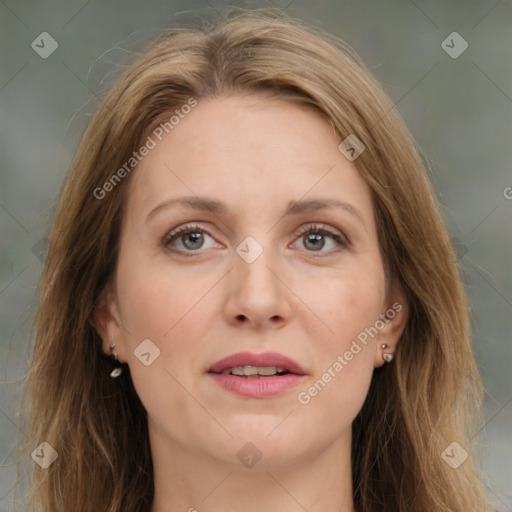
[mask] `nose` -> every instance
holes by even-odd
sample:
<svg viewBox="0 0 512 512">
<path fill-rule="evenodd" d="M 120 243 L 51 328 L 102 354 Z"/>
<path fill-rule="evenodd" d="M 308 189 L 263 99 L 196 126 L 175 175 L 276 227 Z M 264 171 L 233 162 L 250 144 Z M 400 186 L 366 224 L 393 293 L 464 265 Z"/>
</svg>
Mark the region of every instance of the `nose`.
<svg viewBox="0 0 512 512">
<path fill-rule="evenodd" d="M 249 263 L 235 253 L 234 258 L 234 266 L 229 275 L 227 285 L 227 293 L 224 311 L 227 322 L 231 325 L 239 326 L 245 324 L 249 327 L 257 329 L 271 328 L 276 329 L 281 328 L 289 322 L 291 315 L 291 306 L 289 302 L 291 294 L 280 274 L 276 260 L 271 257 L 270 250 L 263 250 L 262 254 L 254 261 Z"/>
</svg>

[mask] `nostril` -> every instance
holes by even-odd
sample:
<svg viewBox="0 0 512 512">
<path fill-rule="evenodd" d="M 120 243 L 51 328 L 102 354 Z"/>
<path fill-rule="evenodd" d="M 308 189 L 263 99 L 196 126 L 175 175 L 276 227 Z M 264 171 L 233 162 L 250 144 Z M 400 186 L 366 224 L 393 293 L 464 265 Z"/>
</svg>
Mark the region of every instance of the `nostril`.
<svg viewBox="0 0 512 512">
<path fill-rule="evenodd" d="M 246 319 L 246 317 L 242 314 L 241 314 L 237 316 L 237 319 L 243 321 L 247 320 Z"/>
</svg>

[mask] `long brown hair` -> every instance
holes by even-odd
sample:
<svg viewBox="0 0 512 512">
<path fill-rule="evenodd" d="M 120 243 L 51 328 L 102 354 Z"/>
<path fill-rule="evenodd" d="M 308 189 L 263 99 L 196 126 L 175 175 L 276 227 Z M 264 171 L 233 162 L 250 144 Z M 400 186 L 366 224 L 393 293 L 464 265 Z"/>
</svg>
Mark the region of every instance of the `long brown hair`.
<svg viewBox="0 0 512 512">
<path fill-rule="evenodd" d="M 88 127 L 62 189 L 39 290 L 33 358 L 28 375 L 25 410 L 29 412 L 27 453 L 43 441 L 52 445 L 59 458 L 45 470 L 35 465 L 30 510 L 56 511 L 88 511 L 131 512 L 149 510 L 153 497 L 153 474 L 145 410 L 137 396 L 128 371 L 117 381 L 109 377 L 111 366 L 92 321 L 102 291 L 115 271 L 127 188 L 135 168 L 99 200 L 94 191 L 110 180 L 156 127 L 192 98 L 200 101 L 222 95 L 261 93 L 309 106 L 324 115 L 342 140 L 353 133 L 367 147 L 354 163 L 372 194 L 381 251 L 390 281 L 404 290 L 409 304 L 409 318 L 392 364 L 375 370 L 367 399 L 353 424 L 352 460 L 355 508 L 359 512 L 461 512 L 490 510 L 476 467 L 473 443 L 482 390 L 471 347 L 467 299 L 458 273 L 457 262 L 424 159 L 387 96 L 354 52 L 344 42 L 292 19 L 277 9 L 249 11 L 235 10 L 217 24 L 167 31 L 145 50 L 115 83 Z M 441 455 L 455 441 L 471 455 L 456 470 Z"/>
</svg>

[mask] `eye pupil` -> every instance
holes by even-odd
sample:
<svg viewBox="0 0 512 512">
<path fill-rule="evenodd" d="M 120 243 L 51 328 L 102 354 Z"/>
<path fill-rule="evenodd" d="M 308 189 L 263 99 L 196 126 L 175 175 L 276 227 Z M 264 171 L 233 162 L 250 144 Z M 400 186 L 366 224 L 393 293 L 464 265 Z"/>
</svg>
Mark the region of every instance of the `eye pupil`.
<svg viewBox="0 0 512 512">
<path fill-rule="evenodd" d="M 309 234 L 306 238 L 305 245 L 307 248 L 311 248 L 314 250 L 322 249 L 323 248 L 325 244 L 324 235 L 322 234 Z M 307 246 L 309 242 L 313 242 L 311 246 Z"/>
<path fill-rule="evenodd" d="M 195 233 L 189 233 L 185 235 L 184 234 L 183 241 L 185 246 L 189 249 L 195 249 L 200 248 L 203 242 L 204 235 L 203 234 L 198 232 L 193 232 Z M 187 243 L 190 241 L 192 242 L 192 246 L 191 246 Z"/>
</svg>

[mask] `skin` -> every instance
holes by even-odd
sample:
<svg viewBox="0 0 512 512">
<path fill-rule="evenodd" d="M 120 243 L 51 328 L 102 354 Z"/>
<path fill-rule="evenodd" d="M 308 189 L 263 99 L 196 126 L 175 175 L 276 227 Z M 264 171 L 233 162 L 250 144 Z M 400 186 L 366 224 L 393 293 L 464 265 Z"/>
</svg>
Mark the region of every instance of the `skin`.
<svg viewBox="0 0 512 512">
<path fill-rule="evenodd" d="M 147 155 L 132 175 L 123 224 L 120 253 L 113 286 L 105 290 L 103 304 L 95 318 L 107 355 L 113 342 L 120 361 L 128 363 L 135 388 L 148 413 L 150 439 L 155 475 L 155 499 L 151 512 L 204 511 L 248 512 L 257 510 L 353 512 L 350 460 L 351 426 L 366 397 L 374 368 L 383 364 L 381 344 L 386 342 L 388 354 L 394 352 L 406 321 L 407 310 L 402 293 L 387 294 L 370 192 L 354 165 L 338 149 L 339 140 L 328 122 L 312 109 L 258 95 L 223 97 L 200 103 Z M 270 399 L 243 398 L 220 387 L 206 372 L 214 362 L 239 351 L 277 351 L 299 362 L 308 373 L 301 385 Z M 404 306 L 346 365 L 307 405 L 299 402 L 298 393 L 308 389 L 350 348 L 357 335 L 375 323 L 396 301 Z M 334 208 L 284 216 L 289 201 L 332 197 L 349 203 L 360 212 L 362 220 L 344 209 Z M 230 214 L 196 210 L 183 206 L 163 207 L 147 220 L 147 214 L 163 201 L 183 196 L 204 196 L 224 202 Z M 252 236 L 264 250 L 254 262 L 248 264 L 234 249 L 248 236 Z M 161 353 L 149 366 L 143 365 L 133 352 L 144 339 L 150 339 Z M 313 223 L 350 240 L 345 248 L 327 234 L 311 245 L 312 235 L 297 232 Z M 254 467 L 245 467 L 236 455 L 248 441 L 263 455 Z M 169 232 L 188 223 L 199 226 L 199 235 L 175 237 L 167 249 L 160 243 Z"/>
</svg>

